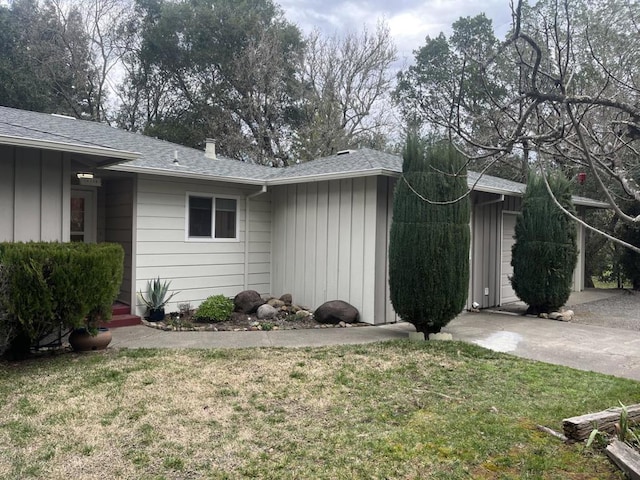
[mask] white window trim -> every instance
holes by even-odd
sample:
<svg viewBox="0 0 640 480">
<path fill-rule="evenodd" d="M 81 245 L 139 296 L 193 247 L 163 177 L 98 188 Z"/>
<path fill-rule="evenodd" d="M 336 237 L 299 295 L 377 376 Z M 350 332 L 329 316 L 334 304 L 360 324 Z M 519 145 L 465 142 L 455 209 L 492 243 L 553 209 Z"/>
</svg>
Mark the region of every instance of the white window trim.
<svg viewBox="0 0 640 480">
<path fill-rule="evenodd" d="M 240 204 L 241 196 L 218 194 L 199 192 L 192 192 L 188 191 L 185 195 L 185 242 L 195 242 L 199 243 L 203 242 L 208 243 L 236 243 L 240 242 Z M 212 198 L 212 218 L 211 216 L 212 237 L 189 237 L 189 220 L 190 208 L 189 197 L 191 196 L 207 198 Z M 236 227 L 235 238 L 215 238 L 215 222 L 216 206 L 215 201 L 217 198 L 224 199 L 232 199 L 236 200 Z"/>
</svg>

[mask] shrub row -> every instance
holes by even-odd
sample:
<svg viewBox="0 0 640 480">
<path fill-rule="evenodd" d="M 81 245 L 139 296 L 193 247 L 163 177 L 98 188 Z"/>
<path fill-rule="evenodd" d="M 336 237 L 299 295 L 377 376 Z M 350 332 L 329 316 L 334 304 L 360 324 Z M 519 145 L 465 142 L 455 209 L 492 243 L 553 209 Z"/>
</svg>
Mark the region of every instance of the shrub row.
<svg viewBox="0 0 640 480">
<path fill-rule="evenodd" d="M 52 243 L 0 243 L 0 334 L 6 337 L 0 341 L 0 348 L 4 345 L 15 354 L 23 353 L 26 347 L 59 327 L 75 328 L 85 325 L 85 318 L 109 320 L 111 316 L 111 306 L 118 294 L 122 278 L 124 252 L 121 246 L 116 244 Z"/>
</svg>

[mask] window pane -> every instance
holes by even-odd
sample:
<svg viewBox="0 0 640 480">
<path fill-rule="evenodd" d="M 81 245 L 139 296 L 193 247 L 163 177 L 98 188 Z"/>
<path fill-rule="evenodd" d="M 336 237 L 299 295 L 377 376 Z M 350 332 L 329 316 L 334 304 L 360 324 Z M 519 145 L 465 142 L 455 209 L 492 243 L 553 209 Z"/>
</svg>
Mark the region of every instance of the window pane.
<svg viewBox="0 0 640 480">
<path fill-rule="evenodd" d="M 84 232 L 85 226 L 85 199 L 82 197 L 71 197 L 71 204 L 70 219 L 71 217 L 70 230 L 72 232 Z"/>
<path fill-rule="evenodd" d="M 212 237 L 212 198 L 189 196 L 189 237 Z"/>
<path fill-rule="evenodd" d="M 230 211 L 235 212 L 236 210 L 236 199 L 218 198 L 216 200 L 216 210 L 219 211 Z"/>
<path fill-rule="evenodd" d="M 216 203 L 215 230 L 215 238 L 236 238 L 236 219 L 237 215 L 236 213 L 237 203 L 236 199 L 231 199 L 217 198 Z"/>
</svg>

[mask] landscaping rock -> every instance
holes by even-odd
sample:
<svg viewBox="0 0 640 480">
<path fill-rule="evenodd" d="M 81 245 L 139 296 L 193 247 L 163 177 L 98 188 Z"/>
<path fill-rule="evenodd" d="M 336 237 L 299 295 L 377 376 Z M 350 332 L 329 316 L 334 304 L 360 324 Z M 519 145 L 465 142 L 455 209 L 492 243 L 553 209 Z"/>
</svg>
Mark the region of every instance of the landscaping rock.
<svg viewBox="0 0 640 480">
<path fill-rule="evenodd" d="M 285 305 L 285 304 L 283 301 L 276 298 L 272 298 L 267 301 L 267 304 L 277 309 Z"/>
<path fill-rule="evenodd" d="M 305 310 L 300 310 L 295 314 L 297 320 L 298 319 L 302 319 L 306 318 L 312 314 L 309 311 Z"/>
<path fill-rule="evenodd" d="M 287 293 L 288 294 L 283 294 L 280 298 L 280 300 L 284 302 L 284 304 L 288 306 L 292 304 L 292 295 Z"/>
<path fill-rule="evenodd" d="M 257 318 L 263 320 L 267 319 L 271 319 L 276 315 L 277 311 L 277 309 L 272 306 L 268 304 L 264 304 L 260 306 L 259 306 L 257 310 Z"/>
<path fill-rule="evenodd" d="M 323 324 L 338 324 L 341 322 L 350 323 L 357 322 L 359 318 L 359 312 L 355 307 L 346 302 L 339 300 L 333 300 L 324 303 L 314 311 L 314 316 L 317 321 Z"/>
<path fill-rule="evenodd" d="M 243 313 L 248 314 L 256 312 L 258 308 L 265 303 L 265 302 L 257 291 L 251 290 L 247 290 L 241 292 L 235 296 L 234 301 L 234 311 Z"/>
<path fill-rule="evenodd" d="M 574 316 L 574 311 L 572 310 L 568 310 L 561 312 L 561 316 L 558 319 L 558 320 L 563 321 L 572 321 Z"/>
</svg>

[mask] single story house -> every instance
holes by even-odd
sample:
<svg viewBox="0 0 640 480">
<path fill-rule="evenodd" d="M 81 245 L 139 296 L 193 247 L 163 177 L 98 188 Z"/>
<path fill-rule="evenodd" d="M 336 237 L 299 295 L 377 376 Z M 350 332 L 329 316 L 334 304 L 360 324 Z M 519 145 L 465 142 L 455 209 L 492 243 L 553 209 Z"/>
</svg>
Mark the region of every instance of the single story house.
<svg viewBox="0 0 640 480">
<path fill-rule="evenodd" d="M 125 249 L 125 273 L 119 299 L 140 315 L 145 312 L 135 293 L 146 288 L 148 280 L 158 277 L 171 281 L 171 289 L 179 292 L 168 307 L 175 310 L 178 303 L 188 302 L 194 307 L 213 293 L 233 296 L 245 288 L 276 295 L 291 293 L 295 302 L 314 308 L 331 299 L 343 299 L 359 309 L 363 321 L 374 324 L 397 321 L 389 300 L 387 257 L 394 187 L 401 173 L 401 157 L 368 149 L 341 152 L 332 156 L 284 168 L 260 166 L 217 156 L 211 143 L 204 152 L 96 123 L 59 116 L 0 107 L 0 241 L 53 241 L 118 242 Z M 524 185 L 494 177 L 469 173 L 468 182 L 472 187 L 472 247 L 470 251 L 471 277 L 468 301 L 489 307 L 516 300 L 509 283 L 512 236 Z M 579 230 L 581 254 L 574 278 L 574 290 L 583 290 L 584 234 Z M 576 197 L 578 209 L 606 206 L 602 202 Z"/>
</svg>

